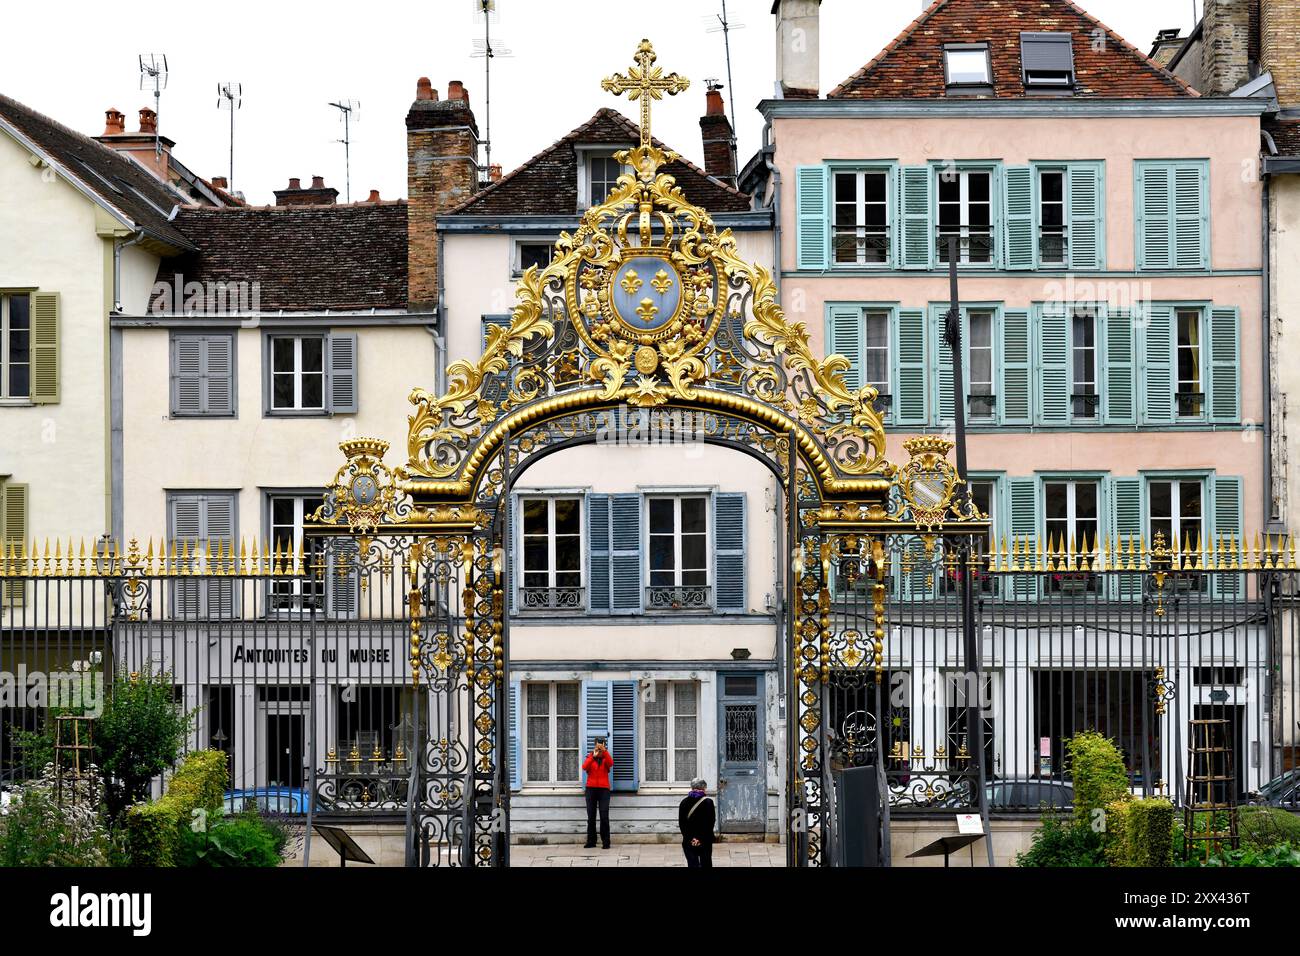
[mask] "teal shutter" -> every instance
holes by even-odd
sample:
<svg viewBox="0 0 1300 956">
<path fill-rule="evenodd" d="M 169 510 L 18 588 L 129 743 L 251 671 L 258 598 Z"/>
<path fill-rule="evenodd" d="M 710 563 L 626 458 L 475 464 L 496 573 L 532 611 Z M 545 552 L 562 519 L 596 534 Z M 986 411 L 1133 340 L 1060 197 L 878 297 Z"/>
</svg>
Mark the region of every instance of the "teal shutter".
<svg viewBox="0 0 1300 956">
<path fill-rule="evenodd" d="M 1238 476 L 1217 476 L 1210 477 L 1213 530 L 1212 547 L 1222 538 L 1225 548 L 1234 546 L 1239 554 L 1243 538 L 1243 487 L 1242 478 Z M 1215 596 L 1236 597 L 1243 592 L 1244 579 L 1242 575 L 1215 574 Z"/>
<path fill-rule="evenodd" d="M 932 353 L 935 357 L 935 364 L 933 370 L 933 380 L 935 384 L 936 425 L 940 427 L 951 427 L 955 421 L 953 366 L 952 350 L 945 340 L 945 333 L 947 308 L 943 306 L 935 306 L 932 311 L 932 333 L 934 340 L 934 348 Z M 965 321 L 962 317 L 962 344 L 965 344 Z"/>
<path fill-rule="evenodd" d="M 930 172 L 929 166 L 902 167 L 901 176 L 901 264 L 903 269 L 930 269 L 933 253 Z"/>
<path fill-rule="evenodd" d="M 1112 541 L 1116 549 L 1113 558 L 1117 566 L 1126 560 L 1130 541 L 1136 551 L 1140 545 L 1143 531 L 1142 479 L 1135 477 L 1111 478 L 1110 483 Z M 1141 596 L 1142 578 L 1140 574 L 1122 574 L 1114 576 L 1115 597 L 1130 598 Z"/>
<path fill-rule="evenodd" d="M 1171 168 L 1166 164 L 1153 164 L 1141 163 L 1138 167 L 1136 187 L 1137 191 L 1137 268 L 1143 270 L 1168 269 L 1172 263 L 1171 235 L 1172 225 L 1170 194 L 1171 180 Z"/>
<path fill-rule="evenodd" d="M 1208 269 L 1209 221 L 1208 198 L 1208 168 L 1205 163 L 1178 164 L 1173 170 L 1173 266 L 1182 269 Z"/>
<path fill-rule="evenodd" d="M 935 550 L 927 557 L 923 539 L 913 535 L 904 537 L 903 567 L 906 572 L 901 576 L 902 598 L 907 601 L 928 600 L 940 591 L 940 583 L 935 578 L 944 572 L 944 565 Z"/>
<path fill-rule="evenodd" d="M 588 606 L 590 610 L 607 612 L 611 610 L 610 508 L 610 496 L 605 494 L 589 494 L 586 499 L 588 528 L 589 578 Z"/>
<path fill-rule="evenodd" d="M 1032 399 L 1030 353 L 1030 314 L 1028 310 L 1018 309 L 1004 311 L 1002 326 L 1002 360 L 1000 372 L 999 400 L 1000 420 L 1003 425 L 1029 425 L 1032 420 Z"/>
<path fill-rule="evenodd" d="M 611 610 L 615 613 L 636 613 L 642 610 L 641 558 L 641 496 L 637 494 L 619 494 L 611 496 L 610 515 L 610 550 Z"/>
<path fill-rule="evenodd" d="M 927 386 L 925 332 L 925 311 L 920 309 L 901 309 L 896 312 L 897 331 L 894 385 L 895 391 L 892 407 L 892 421 L 899 426 L 924 426 L 928 420 L 926 394 Z"/>
<path fill-rule="evenodd" d="M 520 747 L 519 718 L 521 689 L 519 681 L 510 681 L 509 686 L 507 725 L 508 740 L 507 745 L 507 757 L 509 761 L 509 780 L 511 790 L 520 790 L 522 781 L 522 769 Z"/>
<path fill-rule="evenodd" d="M 745 584 L 746 518 L 746 497 L 744 493 L 718 493 L 714 498 L 714 556 L 715 578 L 715 610 L 726 613 L 744 613 L 747 608 Z"/>
<path fill-rule="evenodd" d="M 1134 371 L 1135 367 L 1134 317 L 1132 311 L 1126 310 L 1107 310 L 1104 317 L 1103 356 L 1104 379 L 1103 420 L 1106 425 L 1130 425 L 1136 423 Z"/>
<path fill-rule="evenodd" d="M 1005 264 L 1008 270 L 1032 270 L 1035 262 L 1035 242 L 1033 188 L 1033 169 L 1028 166 L 1011 166 L 1006 168 L 1005 212 L 1006 234 Z"/>
<path fill-rule="evenodd" d="M 850 367 L 843 373 L 845 382 L 850 390 L 862 388 L 865 327 L 862 306 L 840 304 L 827 306 L 827 354 L 837 354 L 849 359 Z"/>
<path fill-rule="evenodd" d="M 824 270 L 828 267 L 829 225 L 827 169 L 822 165 L 798 166 L 796 172 L 796 210 L 797 226 L 796 251 L 797 267 L 801 269 Z"/>
<path fill-rule="evenodd" d="M 638 682 L 634 680 L 620 680 L 612 682 L 611 705 L 611 730 L 609 742 L 614 764 L 611 779 L 611 791 L 636 791 L 638 782 L 637 737 L 637 718 Z"/>
<path fill-rule="evenodd" d="M 1039 347 L 1040 363 L 1039 386 L 1039 422 L 1044 425 L 1068 425 L 1070 420 L 1070 331 L 1065 303 L 1048 301 L 1041 306 L 1039 312 Z"/>
<path fill-rule="evenodd" d="M 1233 307 L 1215 307 L 1210 310 L 1209 333 L 1209 380 L 1208 397 L 1209 421 L 1216 423 L 1236 423 L 1241 419 L 1240 395 L 1239 338 L 1239 310 Z"/>
<path fill-rule="evenodd" d="M 1038 481 L 1036 477 L 1008 477 L 1007 482 L 1007 494 L 1011 551 L 1015 556 L 1016 563 L 1023 564 L 1027 547 L 1031 562 L 1035 556 L 1040 527 Z M 1023 599 L 1036 598 L 1038 593 L 1038 580 L 1036 574 L 1029 572 L 1014 574 L 1013 593 L 1015 597 Z"/>
<path fill-rule="evenodd" d="M 580 763 L 593 750 L 596 736 L 605 736 L 613 754 L 611 737 L 612 701 L 611 685 L 609 681 L 584 681 L 582 685 L 580 704 L 580 737 L 583 742 L 583 750 L 580 756 Z M 580 774 L 582 785 L 586 785 L 586 774 L 584 770 Z M 617 768 L 618 755 L 613 753 Z"/>
<path fill-rule="evenodd" d="M 328 395 L 331 412 L 338 414 L 355 414 L 358 410 L 358 337 L 356 333 L 332 333 L 326 340 L 328 353 L 329 389 Z"/>
<path fill-rule="evenodd" d="M 1068 169 L 1068 203 L 1067 207 L 1069 267 L 1073 270 L 1096 270 L 1104 267 L 1104 196 L 1101 167 L 1095 164 L 1071 164 Z"/>
<path fill-rule="evenodd" d="M 1174 393 L 1174 309 L 1166 305 L 1152 305 L 1148 307 L 1143 335 L 1143 373 L 1140 377 L 1143 381 L 1142 423 L 1150 425 L 1172 424 L 1175 419 L 1173 399 Z"/>
</svg>

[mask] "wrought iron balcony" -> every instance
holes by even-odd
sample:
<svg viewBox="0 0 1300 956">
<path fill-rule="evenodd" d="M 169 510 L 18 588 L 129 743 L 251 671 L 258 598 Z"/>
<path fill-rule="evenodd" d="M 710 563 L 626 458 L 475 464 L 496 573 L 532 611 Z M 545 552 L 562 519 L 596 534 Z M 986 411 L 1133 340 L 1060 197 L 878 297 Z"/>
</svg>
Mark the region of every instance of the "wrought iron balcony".
<svg viewBox="0 0 1300 956">
<path fill-rule="evenodd" d="M 708 610 L 712 608 L 712 587 L 704 585 L 699 586 L 650 586 L 646 588 L 646 610 Z"/>
<path fill-rule="evenodd" d="M 888 226 L 876 225 L 868 225 L 846 226 L 836 225 L 832 241 L 834 265 L 865 265 L 884 266 L 890 263 L 890 232 Z"/>
<path fill-rule="evenodd" d="M 518 609 L 522 611 L 555 610 L 580 610 L 586 607 L 585 587 L 564 587 L 560 588 L 538 587 L 522 587 L 518 589 L 517 600 Z"/>
</svg>

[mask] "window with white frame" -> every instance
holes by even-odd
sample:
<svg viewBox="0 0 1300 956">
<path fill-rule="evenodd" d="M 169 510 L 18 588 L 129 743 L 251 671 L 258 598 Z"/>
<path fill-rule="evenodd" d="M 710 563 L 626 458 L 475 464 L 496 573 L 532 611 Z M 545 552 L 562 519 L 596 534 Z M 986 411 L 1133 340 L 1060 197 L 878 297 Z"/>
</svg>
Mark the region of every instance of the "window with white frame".
<svg viewBox="0 0 1300 956">
<path fill-rule="evenodd" d="M 1100 529 L 1100 483 L 1095 480 L 1048 480 L 1043 483 L 1046 544 L 1050 550 L 1070 550 L 1084 552 L 1095 550 Z M 1048 582 L 1051 590 L 1095 590 L 1097 586 L 1097 575 L 1084 572 L 1061 572 L 1052 575 Z"/>
<path fill-rule="evenodd" d="M 944 60 L 945 82 L 950 91 L 959 92 L 964 88 L 973 93 L 976 89 L 992 86 L 991 65 L 988 44 L 951 44 L 944 48 Z"/>
<path fill-rule="evenodd" d="M 588 189 L 586 197 L 588 206 L 594 206 L 604 202 L 617 183 L 617 179 L 623 173 L 623 166 L 611 155 L 590 155 L 586 163 Z"/>
<path fill-rule="evenodd" d="M 325 337 L 318 335 L 290 336 L 276 336 L 270 337 L 270 408 L 274 411 L 323 411 L 325 407 Z"/>
<path fill-rule="evenodd" d="M 579 716 L 580 684 L 576 682 L 531 682 L 523 684 L 524 768 L 524 781 L 529 784 L 550 785 L 578 783 L 580 763 Z"/>
<path fill-rule="evenodd" d="M 1061 265 L 1066 263 L 1066 242 L 1065 171 L 1058 169 L 1044 169 L 1039 171 L 1039 260 L 1042 265 Z"/>
<path fill-rule="evenodd" d="M 995 312 L 991 309 L 971 309 L 968 313 L 968 330 L 967 353 L 970 379 L 968 387 L 970 416 L 972 420 L 992 418 L 996 409 L 995 386 L 995 357 L 994 330 Z"/>
<path fill-rule="evenodd" d="M 266 540 L 271 549 L 272 560 L 291 565 L 302 552 L 309 570 L 317 550 L 316 542 L 307 542 L 304 535 L 304 522 L 324 503 L 321 495 L 273 494 L 267 496 L 268 522 Z M 270 611 L 289 611 L 324 610 L 325 581 L 316 575 L 308 574 L 274 578 L 269 582 L 268 605 Z"/>
<path fill-rule="evenodd" d="M 26 399 L 30 397 L 31 345 L 30 296 L 26 294 L 0 294 L 0 399 Z"/>
<path fill-rule="evenodd" d="M 516 240 L 514 247 L 514 258 L 512 264 L 513 275 L 522 276 L 529 268 L 535 267 L 542 271 L 549 266 L 553 258 L 554 246 L 553 242 L 534 240 Z"/>
<path fill-rule="evenodd" d="M 1199 478 L 1161 478 L 1147 480 L 1149 528 L 1149 540 L 1154 542 L 1157 534 L 1163 535 L 1166 547 L 1182 550 L 1185 546 L 1196 550 L 1205 548 L 1204 501 L 1204 480 Z"/>
<path fill-rule="evenodd" d="M 863 372 L 864 384 L 873 385 L 880 396 L 892 396 L 890 376 L 890 334 L 891 314 L 889 309 L 869 309 L 864 312 Z M 877 402 L 877 408 L 888 408 L 887 403 Z"/>
<path fill-rule="evenodd" d="M 887 265 L 890 260 L 889 215 L 889 174 L 887 170 L 838 171 L 834 175 L 834 218 L 832 244 L 835 265 Z"/>
<path fill-rule="evenodd" d="M 938 173 L 938 206 L 937 211 L 938 261 L 946 264 L 949 260 L 949 237 L 957 236 L 958 262 L 962 264 L 990 264 L 994 261 L 992 187 L 992 172 L 987 170 L 957 170 L 942 167 Z"/>
<path fill-rule="evenodd" d="M 983 544 L 983 553 L 985 557 L 995 553 L 997 548 L 996 531 L 1000 517 L 997 505 L 997 483 L 995 479 L 984 479 L 972 478 L 969 484 L 972 502 L 980 513 L 987 516 L 989 523 L 989 530 L 985 536 Z M 974 584 L 983 592 L 992 592 L 995 583 L 992 575 L 977 571 Z M 987 560 L 981 565 L 987 568 Z"/>
<path fill-rule="evenodd" d="M 525 609 L 568 607 L 577 608 L 582 606 L 582 503 L 579 497 L 526 497 L 520 500 L 522 557 L 520 606 Z"/>
<path fill-rule="evenodd" d="M 1204 417 L 1204 383 L 1202 357 L 1203 327 L 1202 310 L 1197 308 L 1178 308 L 1176 312 L 1177 335 L 1176 354 L 1177 381 L 1176 386 L 1177 413 L 1179 418 L 1198 419 Z"/>
<path fill-rule="evenodd" d="M 1072 413 L 1075 420 L 1089 421 L 1097 419 L 1100 399 L 1098 388 L 1097 316 L 1093 310 L 1076 306 L 1071 317 L 1071 341 Z"/>
<path fill-rule="evenodd" d="M 708 525 L 709 497 L 693 496 L 655 496 L 647 499 L 649 546 L 649 583 L 652 595 L 658 591 L 677 592 L 674 604 L 691 603 L 707 604 L 707 597 L 700 597 L 698 601 L 683 599 L 682 594 L 688 592 L 692 595 L 706 595 L 709 582 L 708 543 Z"/>
<path fill-rule="evenodd" d="M 643 764 L 643 780 L 648 783 L 690 783 L 698 774 L 699 683 L 690 681 L 656 682 L 653 697 L 644 703 Z"/>
</svg>

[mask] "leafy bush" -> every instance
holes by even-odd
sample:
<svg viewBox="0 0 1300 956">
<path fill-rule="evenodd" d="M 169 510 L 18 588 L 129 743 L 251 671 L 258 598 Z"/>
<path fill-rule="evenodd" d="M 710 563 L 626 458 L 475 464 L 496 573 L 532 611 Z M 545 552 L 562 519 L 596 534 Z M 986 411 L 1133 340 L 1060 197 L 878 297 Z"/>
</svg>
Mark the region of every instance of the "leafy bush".
<svg viewBox="0 0 1300 956">
<path fill-rule="evenodd" d="M 1089 826 L 1080 825 L 1063 816 L 1051 815 L 1043 818 L 1040 828 L 1035 832 L 1030 849 L 1017 857 L 1017 867 L 1101 867 L 1106 865 L 1101 835 Z"/>
<path fill-rule="evenodd" d="M 1294 845 L 1283 843 L 1262 850 L 1251 847 L 1243 847 L 1239 849 L 1224 849 L 1219 853 L 1211 855 L 1208 861 L 1193 861 L 1189 864 L 1211 867 L 1300 867 L 1300 849 Z"/>
<path fill-rule="evenodd" d="M 182 829 L 177 849 L 176 862 L 178 866 L 199 867 L 274 867 L 280 864 L 282 851 L 285 842 L 283 834 L 264 821 L 254 811 L 219 819 L 202 829 Z"/>
<path fill-rule="evenodd" d="M 1130 790 L 1128 774 L 1120 751 L 1113 741 L 1094 731 L 1084 731 L 1073 736 L 1066 743 L 1068 764 L 1072 777 L 1075 821 L 1077 825 L 1090 826 L 1098 814 L 1110 804 L 1129 795 Z"/>
<path fill-rule="evenodd" d="M 1106 834 L 1104 840 L 1108 865 L 1124 867 L 1167 867 L 1173 864 L 1175 808 L 1167 799 L 1123 799 L 1111 802 L 1106 809 Z"/>
<path fill-rule="evenodd" d="M 1242 847 L 1264 850 L 1286 842 L 1300 847 L 1300 817 L 1278 807 L 1248 806 L 1240 809 L 1238 827 Z"/>
<path fill-rule="evenodd" d="M 65 782 L 64 805 L 59 807 L 53 765 L 47 765 L 41 778 L 20 788 L 0 816 L 0 866 L 98 867 L 108 865 L 112 847 L 100 813 L 97 785 L 91 779 L 76 786 Z"/>
<path fill-rule="evenodd" d="M 175 700 L 171 676 L 146 668 L 133 676 L 123 671 L 117 675 L 105 700 L 104 711 L 95 725 L 95 745 L 98 759 L 109 783 L 107 804 L 114 820 L 128 807 L 146 798 L 151 780 L 177 761 L 190 726 L 190 717 Z"/>
<path fill-rule="evenodd" d="M 183 833 L 191 828 L 204 829 L 220 814 L 227 775 L 227 755 L 220 751 L 205 750 L 189 753 L 170 780 L 166 793 L 157 801 L 137 804 L 129 808 L 124 816 L 128 856 L 133 866 L 176 866 L 177 846 Z"/>
</svg>

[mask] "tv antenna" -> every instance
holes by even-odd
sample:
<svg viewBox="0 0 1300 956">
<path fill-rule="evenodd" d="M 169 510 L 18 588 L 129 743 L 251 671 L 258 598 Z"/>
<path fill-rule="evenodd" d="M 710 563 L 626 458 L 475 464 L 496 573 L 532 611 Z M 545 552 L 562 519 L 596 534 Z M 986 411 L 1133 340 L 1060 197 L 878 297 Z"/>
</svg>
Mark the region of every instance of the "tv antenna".
<svg viewBox="0 0 1300 956">
<path fill-rule="evenodd" d="M 736 128 L 736 114 L 734 102 L 734 84 L 732 76 L 732 70 L 729 37 L 731 31 L 743 29 L 745 25 L 741 23 L 734 23 L 728 20 L 726 0 L 721 0 L 721 14 L 706 19 L 710 21 L 716 19 L 717 23 L 713 25 L 705 32 L 712 33 L 722 32 L 724 39 L 727 76 L 727 84 L 733 130 Z"/>
<path fill-rule="evenodd" d="M 161 91 L 166 88 L 169 74 L 166 54 L 143 53 L 138 56 L 140 90 L 145 90 L 152 86 L 155 105 L 155 146 L 156 158 L 161 161 L 161 147 L 159 127 Z"/>
<path fill-rule="evenodd" d="M 498 19 L 497 0 L 473 0 L 475 17 L 482 16 L 484 34 L 482 39 L 473 40 L 474 50 L 471 54 L 471 58 L 483 58 L 485 62 L 485 136 L 483 145 L 485 150 L 485 163 L 490 173 L 491 163 L 491 65 L 494 58 L 509 58 L 512 54 L 509 49 L 492 46 L 491 25 Z"/>
<path fill-rule="evenodd" d="M 338 110 L 345 129 L 343 138 L 335 141 L 343 144 L 345 148 L 345 201 L 350 204 L 350 125 L 353 120 L 359 121 L 359 101 L 345 98 L 329 103 L 330 106 Z"/>
<path fill-rule="evenodd" d="M 234 81 L 217 84 L 218 99 L 217 104 L 218 109 L 228 109 L 230 114 L 229 151 L 230 156 L 227 186 L 232 193 L 234 189 L 233 169 L 235 112 L 242 106 L 242 84 Z"/>
</svg>

